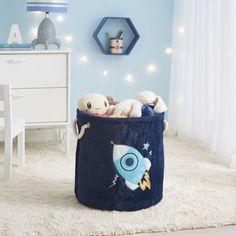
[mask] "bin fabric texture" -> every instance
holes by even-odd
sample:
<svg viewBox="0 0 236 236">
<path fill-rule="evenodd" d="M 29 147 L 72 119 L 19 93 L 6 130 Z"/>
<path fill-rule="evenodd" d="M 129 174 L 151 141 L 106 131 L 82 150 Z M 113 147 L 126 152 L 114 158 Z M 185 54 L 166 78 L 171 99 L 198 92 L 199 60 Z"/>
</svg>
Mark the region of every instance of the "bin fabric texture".
<svg viewBox="0 0 236 236">
<path fill-rule="evenodd" d="M 79 130 L 85 124 L 90 123 L 90 128 L 86 129 L 84 136 L 77 142 L 75 180 L 75 193 L 80 203 L 93 208 L 105 210 L 132 211 L 147 208 L 158 203 L 162 199 L 163 193 L 164 161 L 163 132 L 164 127 L 163 123 L 164 119 L 164 113 L 154 115 L 154 116 L 135 118 L 110 118 L 93 116 L 77 110 L 77 125 Z"/>
</svg>

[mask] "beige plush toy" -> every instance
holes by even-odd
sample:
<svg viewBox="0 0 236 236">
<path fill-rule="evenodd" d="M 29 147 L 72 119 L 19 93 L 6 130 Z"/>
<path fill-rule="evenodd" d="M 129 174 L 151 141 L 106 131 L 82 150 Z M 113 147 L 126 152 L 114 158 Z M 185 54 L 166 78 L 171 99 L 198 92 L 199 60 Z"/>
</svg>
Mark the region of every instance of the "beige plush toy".
<svg viewBox="0 0 236 236">
<path fill-rule="evenodd" d="M 85 96 L 81 98 L 78 102 L 78 109 L 81 111 L 87 112 L 93 115 L 100 116 L 109 116 L 110 112 L 111 114 L 110 110 L 112 110 L 113 106 L 109 106 L 109 103 L 107 99 L 104 95 L 96 93 L 92 93 L 92 94 L 85 95 Z"/>
<path fill-rule="evenodd" d="M 111 109 L 114 107 L 109 105 L 107 98 L 104 95 L 96 93 L 92 93 L 92 94 L 85 95 L 85 96 L 79 99 L 77 106 L 80 111 L 87 112 L 92 115 L 99 116 L 109 116 L 109 109 Z M 90 128 L 90 123 L 84 124 L 79 131 L 77 127 L 77 120 L 76 118 L 73 122 L 73 129 L 74 135 L 76 139 L 81 139 L 85 133 L 85 130 L 89 128 Z"/>
<path fill-rule="evenodd" d="M 154 105 L 154 112 L 157 113 L 161 113 L 167 111 L 167 107 L 166 105 L 160 96 L 158 96 L 154 93 L 151 91 L 145 90 L 140 92 L 136 95 L 135 99 L 139 101 L 144 105 Z M 164 121 L 164 130 L 167 130 L 168 128 L 168 123 L 165 119 Z"/>
<path fill-rule="evenodd" d="M 127 117 L 141 117 L 142 115 L 142 108 L 143 104 L 135 99 L 128 99 L 123 101 L 122 101 L 115 106 L 113 110 L 113 116 L 116 117 L 122 116 Z"/>
<path fill-rule="evenodd" d="M 120 101 L 115 100 L 112 96 L 106 96 L 107 99 L 109 103 L 109 105 L 117 105 Z"/>
<path fill-rule="evenodd" d="M 135 99 L 139 101 L 144 105 L 154 105 L 154 112 L 157 113 L 161 113 L 167 111 L 167 107 L 166 105 L 160 96 L 158 96 L 154 93 L 151 91 L 145 90 L 140 92 L 136 95 Z"/>
</svg>

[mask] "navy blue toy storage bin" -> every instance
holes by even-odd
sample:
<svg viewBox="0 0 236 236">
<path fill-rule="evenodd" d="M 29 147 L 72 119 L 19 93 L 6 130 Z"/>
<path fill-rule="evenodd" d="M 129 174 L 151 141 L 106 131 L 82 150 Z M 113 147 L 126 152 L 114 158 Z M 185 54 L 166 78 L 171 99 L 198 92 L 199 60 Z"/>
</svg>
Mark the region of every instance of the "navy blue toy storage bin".
<svg viewBox="0 0 236 236">
<path fill-rule="evenodd" d="M 164 119 L 164 113 L 158 114 L 154 116 L 137 118 L 110 118 L 93 116 L 83 112 L 77 111 L 77 126 L 79 131 L 83 125 L 90 123 L 90 128 L 86 129 L 83 137 L 77 142 L 75 180 L 75 192 L 76 196 L 81 203 L 92 208 L 106 210 L 133 211 L 147 208 L 161 201 L 163 194 L 164 160 L 163 133 L 164 127 L 163 123 Z"/>
</svg>

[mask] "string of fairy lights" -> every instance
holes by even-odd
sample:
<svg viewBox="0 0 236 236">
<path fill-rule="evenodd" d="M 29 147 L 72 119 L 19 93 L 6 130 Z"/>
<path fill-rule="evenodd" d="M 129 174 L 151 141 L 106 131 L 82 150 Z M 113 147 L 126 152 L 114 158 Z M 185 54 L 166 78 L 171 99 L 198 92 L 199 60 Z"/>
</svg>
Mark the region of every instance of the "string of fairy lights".
<svg viewBox="0 0 236 236">
<path fill-rule="evenodd" d="M 146 73 L 151 76 L 152 75 L 156 74 L 158 72 L 158 68 L 156 64 L 155 63 L 151 63 L 146 66 Z M 124 78 L 124 80 L 128 83 L 132 84 L 135 80 L 133 75 L 131 73 L 127 73 Z M 78 60 L 79 65 L 80 64 L 84 64 L 88 63 L 88 56 L 84 54 L 81 54 Z M 63 41 L 64 39 L 65 44 L 69 45 L 70 44 L 73 42 L 73 36 L 69 34 L 67 35 L 65 35 Z M 61 23 L 65 21 L 65 19 L 64 15 L 60 15 L 60 14 L 55 18 L 58 23 Z M 185 31 L 184 27 L 180 26 L 175 29 L 175 31 L 179 34 L 183 34 L 186 32 Z M 170 47 L 163 49 L 167 56 L 170 56 L 173 52 L 172 48 Z M 31 30 L 31 33 L 32 37 L 36 37 L 37 35 L 37 27 L 33 27 Z M 102 72 L 102 76 L 106 77 L 110 76 L 108 75 L 110 74 L 108 69 L 104 69 Z M 42 17 L 43 13 L 41 12 L 34 12 L 33 14 L 37 17 Z"/>
</svg>

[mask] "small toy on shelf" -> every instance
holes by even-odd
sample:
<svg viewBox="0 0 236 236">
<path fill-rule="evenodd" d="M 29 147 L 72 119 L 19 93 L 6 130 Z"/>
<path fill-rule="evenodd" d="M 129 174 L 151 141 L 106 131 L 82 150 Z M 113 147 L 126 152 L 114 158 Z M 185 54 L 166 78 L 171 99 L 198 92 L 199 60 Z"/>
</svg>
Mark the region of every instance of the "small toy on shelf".
<svg viewBox="0 0 236 236">
<path fill-rule="evenodd" d="M 121 38 L 110 38 L 110 53 L 113 54 L 122 54 L 123 52 L 123 39 Z"/>
<path fill-rule="evenodd" d="M 123 38 L 122 38 L 124 34 L 125 33 L 121 30 L 120 29 L 115 37 L 111 37 L 109 33 L 106 33 L 107 36 L 109 40 L 110 44 L 110 53 L 113 54 L 122 54 L 123 52 Z"/>
<path fill-rule="evenodd" d="M 125 31 L 119 30 L 116 35 L 115 37 L 112 37 L 110 33 L 106 32 L 107 39 L 109 40 L 111 38 L 117 38 L 118 39 L 123 38 L 124 32 Z"/>
<path fill-rule="evenodd" d="M 98 26 L 93 35 L 94 38 L 97 44 L 103 53 L 107 55 L 129 55 L 137 42 L 139 40 L 140 36 L 130 18 L 126 17 L 104 17 Z M 109 25 L 113 24 L 113 29 L 118 31 L 115 37 L 113 39 L 113 36 L 108 33 L 106 33 L 106 29 L 109 29 Z M 107 40 L 101 40 L 104 38 L 100 36 L 104 34 L 102 33 L 105 33 L 107 38 Z M 127 36 L 124 40 L 124 43 L 123 40 L 124 31 Z M 115 48 L 110 48 L 110 46 L 113 47 L 117 47 Z M 108 40 L 110 44 L 107 44 Z M 122 49 L 119 47 L 123 47 Z"/>
<path fill-rule="evenodd" d="M 116 36 L 117 39 L 122 38 L 123 38 L 124 32 L 125 31 L 119 30 Z"/>
</svg>

